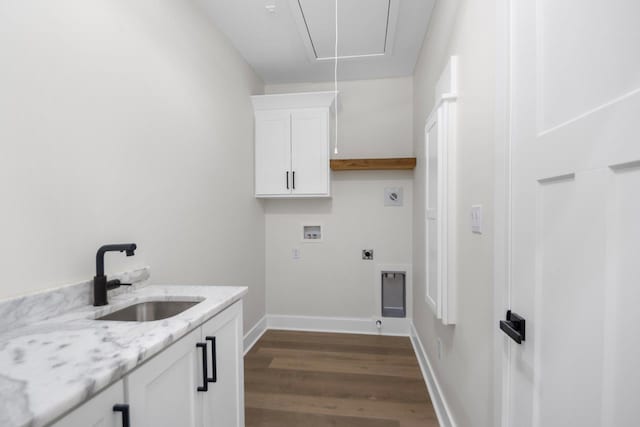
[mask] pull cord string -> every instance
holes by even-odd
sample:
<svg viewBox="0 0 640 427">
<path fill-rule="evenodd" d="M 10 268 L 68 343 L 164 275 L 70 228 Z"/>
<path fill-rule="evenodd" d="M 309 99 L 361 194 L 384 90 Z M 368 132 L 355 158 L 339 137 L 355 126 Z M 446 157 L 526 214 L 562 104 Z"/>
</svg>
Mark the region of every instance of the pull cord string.
<svg viewBox="0 0 640 427">
<path fill-rule="evenodd" d="M 334 110 L 335 114 L 335 139 L 334 154 L 338 154 L 338 38 L 339 34 L 338 27 L 338 0 L 335 0 L 335 35 L 334 58 L 334 80 L 335 102 Z"/>
</svg>

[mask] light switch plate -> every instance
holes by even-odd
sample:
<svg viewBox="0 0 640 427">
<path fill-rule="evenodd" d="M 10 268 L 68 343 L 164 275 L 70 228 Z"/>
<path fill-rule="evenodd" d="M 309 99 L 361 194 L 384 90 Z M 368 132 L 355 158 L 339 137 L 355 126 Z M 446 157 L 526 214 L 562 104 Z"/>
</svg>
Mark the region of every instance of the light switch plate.
<svg viewBox="0 0 640 427">
<path fill-rule="evenodd" d="M 292 259 L 295 260 L 299 260 L 301 257 L 301 252 L 299 248 L 293 248 L 292 251 Z"/>
<path fill-rule="evenodd" d="M 389 187 L 384 189 L 384 206 L 403 206 L 403 187 Z"/>
<path fill-rule="evenodd" d="M 471 229 L 473 233 L 482 234 L 483 230 L 483 224 L 482 205 L 475 205 L 471 207 Z"/>
</svg>

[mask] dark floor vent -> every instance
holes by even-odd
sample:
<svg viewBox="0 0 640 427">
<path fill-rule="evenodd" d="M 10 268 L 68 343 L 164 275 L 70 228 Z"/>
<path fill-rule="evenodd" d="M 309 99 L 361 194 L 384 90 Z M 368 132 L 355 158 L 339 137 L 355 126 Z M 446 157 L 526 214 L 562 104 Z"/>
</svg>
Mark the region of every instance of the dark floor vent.
<svg viewBox="0 0 640 427">
<path fill-rule="evenodd" d="M 406 272 L 383 271 L 381 279 L 382 287 L 382 317 L 406 318 Z"/>
</svg>

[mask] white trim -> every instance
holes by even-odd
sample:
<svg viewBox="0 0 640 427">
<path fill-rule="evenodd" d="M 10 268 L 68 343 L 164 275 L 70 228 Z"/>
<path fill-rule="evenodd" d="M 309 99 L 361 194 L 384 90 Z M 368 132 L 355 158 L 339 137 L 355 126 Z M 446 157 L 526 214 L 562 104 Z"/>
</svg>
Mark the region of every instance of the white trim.
<svg viewBox="0 0 640 427">
<path fill-rule="evenodd" d="M 421 369 L 422 374 L 428 390 L 429 395 L 437 416 L 440 427 L 456 427 L 451 411 L 445 399 L 438 381 L 431 366 L 428 356 L 412 322 L 410 328 L 411 333 L 410 338 Z"/>
<path fill-rule="evenodd" d="M 510 287 L 511 275 L 510 271 L 511 233 L 511 169 L 510 98 L 511 75 L 510 54 L 511 47 L 510 24 L 510 0 L 499 0 L 496 9 L 496 76 L 495 127 L 494 214 L 494 285 L 493 318 L 495 327 L 494 332 L 494 362 L 493 377 L 494 425 L 507 427 L 509 418 L 509 396 L 510 380 L 509 375 L 510 345 L 498 328 L 498 322 L 502 319 L 510 305 Z"/>
<path fill-rule="evenodd" d="M 510 346 L 497 326 L 509 306 L 511 219 L 510 206 L 511 202 L 510 107 L 510 82 L 511 78 L 510 59 L 510 0 L 502 0 L 497 3 L 496 80 L 496 108 L 495 176 L 494 228 L 495 232 L 494 247 L 494 325 L 496 325 L 494 336 L 494 418 L 496 426 L 507 426 L 509 417 L 509 356 Z"/>
<path fill-rule="evenodd" d="M 286 315 L 267 315 L 267 329 L 271 329 L 343 333 L 349 333 L 379 335 L 409 336 L 410 330 L 410 322 L 409 318 L 357 318 L 335 317 L 298 316 Z M 379 330 L 376 325 L 377 320 L 382 320 L 382 326 Z"/>
<path fill-rule="evenodd" d="M 431 247 L 429 232 L 430 228 L 429 217 L 433 215 L 429 192 L 431 188 L 430 177 L 429 155 L 431 140 L 430 133 L 435 126 L 437 138 L 437 206 L 436 211 L 437 245 L 437 295 L 429 295 L 430 276 L 428 274 L 425 281 L 425 300 L 436 316 L 445 325 L 455 324 L 457 317 L 457 220 L 458 216 L 457 185 L 457 84 L 458 63 L 456 56 L 451 56 L 435 88 L 435 107 L 429 115 L 425 127 L 425 198 L 427 211 L 425 213 L 425 240 L 427 247 Z M 424 262 L 429 272 L 429 249 Z"/>
<path fill-rule="evenodd" d="M 267 330 L 267 316 L 265 315 L 244 335 L 243 344 L 244 351 L 243 355 L 246 355 Z"/>
<path fill-rule="evenodd" d="M 335 107 L 336 98 L 339 96 L 338 92 L 332 91 L 320 91 L 318 92 L 304 92 L 279 94 L 257 95 L 251 96 L 252 103 L 255 111 L 285 109 L 289 110 L 294 109 L 327 108 L 331 110 Z"/>
</svg>

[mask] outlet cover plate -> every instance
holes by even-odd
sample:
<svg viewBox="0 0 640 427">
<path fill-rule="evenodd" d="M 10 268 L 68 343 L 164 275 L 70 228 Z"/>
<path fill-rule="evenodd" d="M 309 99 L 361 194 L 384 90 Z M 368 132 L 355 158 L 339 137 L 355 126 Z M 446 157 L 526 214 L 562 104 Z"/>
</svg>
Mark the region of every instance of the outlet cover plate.
<svg viewBox="0 0 640 427">
<path fill-rule="evenodd" d="M 482 234 L 483 230 L 483 224 L 482 205 L 473 205 L 471 208 L 471 226 L 472 232 L 478 234 Z"/>
</svg>

